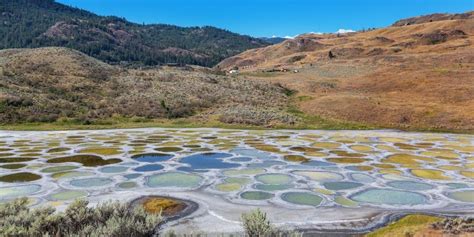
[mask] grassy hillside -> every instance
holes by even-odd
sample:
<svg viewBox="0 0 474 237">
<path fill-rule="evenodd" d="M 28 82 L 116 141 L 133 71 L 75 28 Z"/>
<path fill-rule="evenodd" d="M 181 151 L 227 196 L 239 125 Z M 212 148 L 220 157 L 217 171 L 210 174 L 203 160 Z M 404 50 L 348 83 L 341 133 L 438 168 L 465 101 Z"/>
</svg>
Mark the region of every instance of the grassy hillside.
<svg viewBox="0 0 474 237">
<path fill-rule="evenodd" d="M 438 14 L 401 20 L 390 27 L 348 34 L 308 34 L 274 45 L 263 48 L 250 50 L 222 61 L 216 68 L 223 70 L 229 70 L 236 67 L 240 69 L 241 78 L 277 83 L 281 84 L 297 92 L 295 96 L 298 109 L 307 114 L 324 118 L 366 124 L 374 127 L 450 131 L 474 131 L 474 70 L 474 12 L 453 15 Z"/>
<path fill-rule="evenodd" d="M 248 49 L 265 46 L 270 44 L 262 40 L 233 33 L 213 27 L 180 27 L 169 25 L 145 25 L 132 23 L 120 18 L 98 16 L 89 12 L 59 4 L 52 0 L 0 0 L 0 34 L 2 38 L 0 42 L 0 49 L 17 48 L 29 48 L 51 46 L 59 46 L 75 49 L 106 62 L 137 65 L 154 65 L 168 63 L 191 64 L 206 66 L 213 66 L 223 59 Z"/>
<path fill-rule="evenodd" d="M 67 124 L 92 124 L 107 120 L 142 121 L 150 121 L 154 119 L 174 119 L 191 118 L 194 122 L 217 121 L 222 123 L 264 126 L 279 124 L 292 124 L 296 122 L 295 117 L 286 112 L 289 100 L 284 88 L 269 83 L 244 80 L 213 74 L 207 69 L 196 67 L 174 68 L 163 67 L 144 70 L 126 69 L 116 66 L 112 66 L 73 50 L 65 48 L 41 48 L 37 49 L 13 49 L 0 51 L 0 123 L 4 125 L 10 124 L 44 122 L 61 122 Z"/>
</svg>

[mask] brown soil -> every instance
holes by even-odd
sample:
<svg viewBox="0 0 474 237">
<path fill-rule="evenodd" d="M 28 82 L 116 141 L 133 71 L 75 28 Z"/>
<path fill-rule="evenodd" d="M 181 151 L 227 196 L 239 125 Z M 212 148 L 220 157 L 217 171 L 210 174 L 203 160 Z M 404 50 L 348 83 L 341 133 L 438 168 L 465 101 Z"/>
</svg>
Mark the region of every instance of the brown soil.
<svg viewBox="0 0 474 237">
<path fill-rule="evenodd" d="M 250 50 L 221 62 L 217 67 L 225 71 L 238 66 L 243 78 L 280 83 L 299 92 L 296 96 L 299 109 L 306 113 L 332 119 L 362 123 L 382 127 L 393 128 L 474 131 L 474 25 L 474 11 L 459 16 L 447 17 L 443 15 L 439 17 L 434 16 L 408 20 L 391 27 L 363 32 L 338 35 L 332 34 L 321 35 L 311 34 L 303 35 L 279 44 L 260 49 Z"/>
</svg>

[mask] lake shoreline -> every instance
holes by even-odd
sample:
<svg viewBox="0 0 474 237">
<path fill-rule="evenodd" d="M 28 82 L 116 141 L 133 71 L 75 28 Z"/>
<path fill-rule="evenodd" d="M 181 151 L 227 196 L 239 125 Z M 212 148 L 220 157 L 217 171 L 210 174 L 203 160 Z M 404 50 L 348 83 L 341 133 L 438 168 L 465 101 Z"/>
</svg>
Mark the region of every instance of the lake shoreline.
<svg viewBox="0 0 474 237">
<path fill-rule="evenodd" d="M 107 124 L 81 125 L 62 124 L 48 123 L 19 124 L 5 125 L 0 125 L 0 131 L 73 131 L 102 130 L 111 130 L 144 129 L 150 128 L 163 129 L 235 129 L 244 130 L 297 130 L 301 131 L 308 130 L 335 131 L 342 131 L 346 130 L 355 131 L 391 131 L 415 133 L 437 133 L 460 134 L 473 135 L 474 131 L 468 130 L 455 130 L 433 129 L 428 128 L 424 129 L 388 127 L 367 127 L 347 126 L 321 127 L 309 125 L 307 126 L 285 126 L 281 125 L 273 127 L 258 126 L 241 124 L 207 123 L 184 123 L 168 121 L 169 122 L 135 123 Z"/>
<path fill-rule="evenodd" d="M 237 233 L 242 231 L 241 214 L 250 212 L 258 208 L 265 212 L 277 228 L 299 230 L 310 233 L 341 234 L 361 234 L 383 226 L 408 213 L 425 213 L 439 215 L 456 215 L 473 211 L 472 159 L 474 136 L 470 135 L 401 132 L 394 130 L 363 131 L 357 130 L 336 131 L 318 130 L 248 130 L 205 128 L 195 129 L 185 128 L 141 128 L 86 131 L 0 131 L 2 153 L 0 175 L 1 201 L 29 195 L 34 201 L 34 205 L 53 205 L 62 211 L 75 198 L 86 198 L 93 205 L 109 200 L 130 202 L 144 196 L 168 196 L 185 200 L 191 200 L 199 205 L 196 211 L 185 217 L 164 225 L 162 230 L 180 233 L 198 232 Z"/>
</svg>

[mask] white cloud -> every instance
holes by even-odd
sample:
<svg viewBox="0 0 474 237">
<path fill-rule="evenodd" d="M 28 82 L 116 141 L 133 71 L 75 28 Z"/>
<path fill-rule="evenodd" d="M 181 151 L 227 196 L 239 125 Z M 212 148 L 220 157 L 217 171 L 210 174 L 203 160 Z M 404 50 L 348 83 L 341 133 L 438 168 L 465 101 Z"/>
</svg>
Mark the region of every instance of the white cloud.
<svg viewBox="0 0 474 237">
<path fill-rule="evenodd" d="M 320 32 L 307 32 L 309 33 L 298 34 L 293 36 L 289 36 L 289 35 L 281 37 L 282 36 L 273 35 L 272 38 L 278 38 L 293 39 L 301 35 L 310 34 L 314 34 L 321 35 L 324 33 Z"/>
<path fill-rule="evenodd" d="M 340 34 L 351 33 L 356 32 L 354 30 L 350 29 L 339 29 L 339 30 L 334 33 L 336 33 Z"/>
</svg>

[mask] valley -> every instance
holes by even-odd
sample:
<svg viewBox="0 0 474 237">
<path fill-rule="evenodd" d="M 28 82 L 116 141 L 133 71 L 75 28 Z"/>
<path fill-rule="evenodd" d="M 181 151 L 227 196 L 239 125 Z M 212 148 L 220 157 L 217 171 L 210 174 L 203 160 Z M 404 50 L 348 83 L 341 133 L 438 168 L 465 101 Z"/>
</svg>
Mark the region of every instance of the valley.
<svg viewBox="0 0 474 237">
<path fill-rule="evenodd" d="M 211 26 L 185 27 L 166 24 L 135 23 L 122 17 L 101 15 L 51 0 L 0 0 L 0 111 L 0 236 L 318 236 L 472 236 L 474 228 L 474 12 L 426 15 L 397 20 L 387 27 L 363 29 L 358 31 L 341 29 L 334 33 L 310 33 L 289 37 L 252 37 Z M 200 7 L 189 5 L 179 7 L 179 12 Z M 226 14 L 238 12 L 240 6 L 233 6 Z"/>
</svg>

